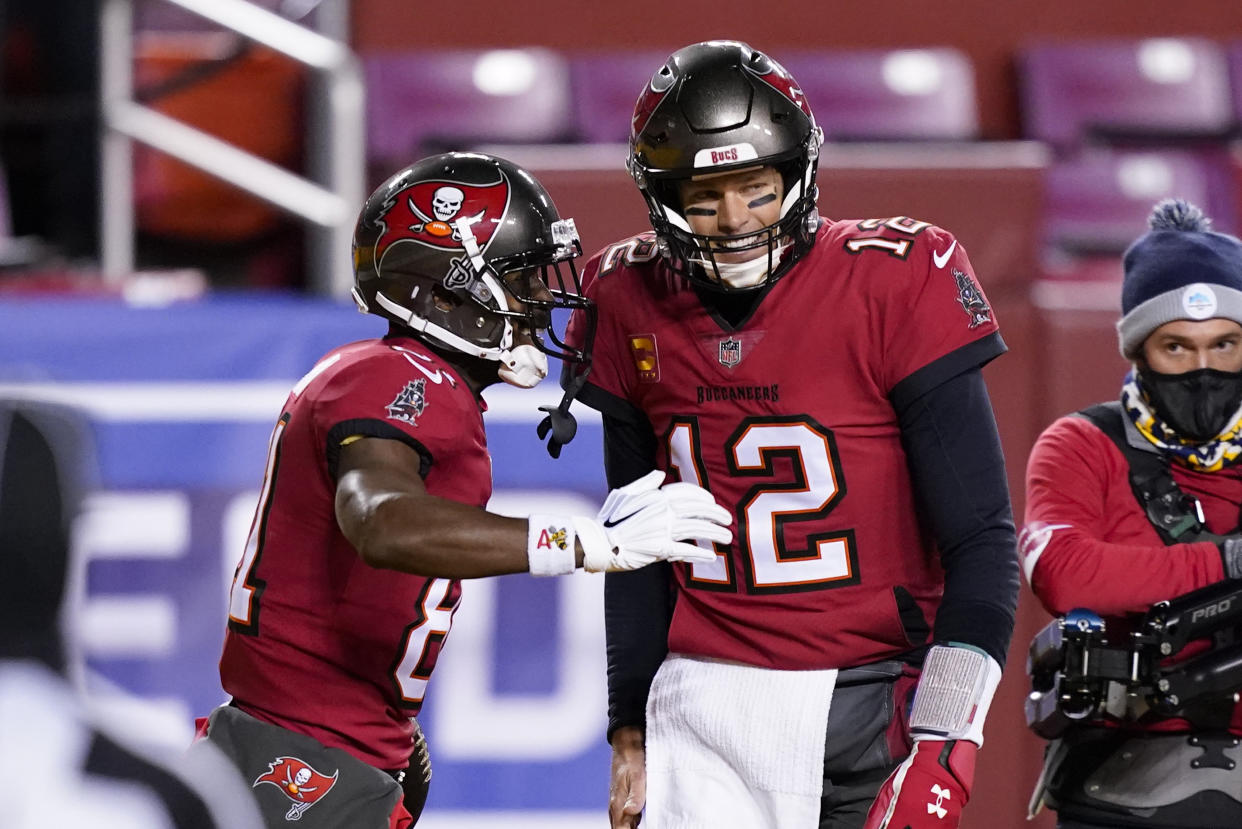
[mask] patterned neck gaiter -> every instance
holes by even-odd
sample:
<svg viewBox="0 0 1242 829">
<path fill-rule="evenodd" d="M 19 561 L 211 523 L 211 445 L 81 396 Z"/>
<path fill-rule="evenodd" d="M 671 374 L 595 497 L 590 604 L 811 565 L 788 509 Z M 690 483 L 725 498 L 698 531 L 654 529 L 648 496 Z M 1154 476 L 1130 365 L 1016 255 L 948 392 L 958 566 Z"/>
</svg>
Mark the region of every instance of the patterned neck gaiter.
<svg viewBox="0 0 1242 829">
<path fill-rule="evenodd" d="M 1124 411 L 1138 430 L 1148 441 L 1186 467 L 1200 471 L 1216 471 L 1233 465 L 1242 459 L 1242 406 L 1229 416 L 1220 432 L 1216 436 L 1204 441 L 1185 438 L 1158 415 L 1143 384 L 1142 374 L 1132 369 L 1126 376 L 1122 387 L 1120 400 Z"/>
</svg>

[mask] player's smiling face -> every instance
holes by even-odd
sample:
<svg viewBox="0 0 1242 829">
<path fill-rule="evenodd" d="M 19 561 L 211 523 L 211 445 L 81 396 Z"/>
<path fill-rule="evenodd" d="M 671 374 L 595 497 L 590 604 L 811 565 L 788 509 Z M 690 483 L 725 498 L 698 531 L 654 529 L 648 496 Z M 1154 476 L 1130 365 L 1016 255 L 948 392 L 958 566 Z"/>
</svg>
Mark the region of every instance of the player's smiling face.
<svg viewBox="0 0 1242 829">
<path fill-rule="evenodd" d="M 692 231 L 696 234 L 707 236 L 736 236 L 758 232 L 778 221 L 783 193 L 783 184 L 780 174 L 770 165 L 701 176 L 679 182 L 679 193 L 683 213 Z M 716 260 L 723 263 L 748 261 L 767 254 L 767 245 L 754 246 L 760 239 L 752 238 L 714 244 Z M 733 253 L 723 252 L 731 247 L 745 248 Z"/>
</svg>

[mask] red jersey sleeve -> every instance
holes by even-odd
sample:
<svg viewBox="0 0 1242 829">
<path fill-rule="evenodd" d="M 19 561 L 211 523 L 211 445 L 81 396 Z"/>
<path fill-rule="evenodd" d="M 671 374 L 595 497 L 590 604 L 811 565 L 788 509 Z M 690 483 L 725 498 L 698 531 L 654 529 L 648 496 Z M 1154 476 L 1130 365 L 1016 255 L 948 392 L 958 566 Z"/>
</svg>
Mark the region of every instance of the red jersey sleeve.
<svg viewBox="0 0 1242 829">
<path fill-rule="evenodd" d="M 598 316 L 591 367 L 584 399 L 594 407 L 626 417 L 628 408 L 619 402 L 632 400 L 633 387 L 640 373 L 655 366 L 655 334 L 627 334 L 621 315 L 631 304 L 625 295 L 633 280 L 644 278 L 644 272 L 638 266 L 646 265 L 658 256 L 653 234 L 645 233 L 617 243 L 599 252 L 587 264 L 583 272 L 584 294 L 596 303 Z M 569 323 L 567 334 L 570 344 L 580 347 L 583 337 L 582 315 L 576 311 Z"/>
<path fill-rule="evenodd" d="M 319 380 L 307 388 L 315 432 L 327 453 L 330 474 L 335 478 L 335 458 L 342 441 L 356 435 L 400 440 L 415 449 L 423 458 L 423 477 L 437 457 L 452 454 L 466 434 L 462 425 L 478 420 L 480 415 L 472 393 L 435 355 L 426 350 L 390 345 L 371 350 L 359 358 L 343 360 L 341 366 L 328 368 Z"/>
<path fill-rule="evenodd" d="M 1129 481 L 1129 467 L 1124 457 L 1108 437 L 1082 417 L 1062 417 L 1042 433 L 1031 452 L 1026 474 L 1026 515 L 1020 542 L 1024 571 L 1036 595 L 1048 611 L 1056 616 L 1080 606 L 1107 616 L 1146 611 L 1154 603 L 1203 587 L 1224 578 L 1219 549 L 1211 542 L 1164 545 L 1135 499 Z"/>
<path fill-rule="evenodd" d="M 999 332 L 995 315 L 976 277 L 963 245 L 950 233 L 936 226 L 930 226 L 912 239 L 909 254 L 904 262 L 876 257 L 872 260 L 879 267 L 904 269 L 902 277 L 881 280 L 888 295 L 879 323 L 884 333 L 884 385 L 890 390 L 925 367 L 966 346 L 986 339 Z M 995 345 L 971 356 L 965 368 L 983 364 L 1003 351 L 1003 345 L 994 335 Z"/>
</svg>

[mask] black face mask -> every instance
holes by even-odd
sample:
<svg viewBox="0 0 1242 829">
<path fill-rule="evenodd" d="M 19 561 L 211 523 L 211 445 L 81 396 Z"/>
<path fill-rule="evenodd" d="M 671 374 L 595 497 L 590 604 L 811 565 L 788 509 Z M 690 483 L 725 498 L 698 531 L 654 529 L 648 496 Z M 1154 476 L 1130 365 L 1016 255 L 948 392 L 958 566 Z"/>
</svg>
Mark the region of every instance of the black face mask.
<svg viewBox="0 0 1242 829">
<path fill-rule="evenodd" d="M 1179 374 L 1163 374 L 1143 367 L 1139 372 L 1142 388 L 1157 415 L 1180 436 L 1188 440 L 1202 443 L 1213 439 L 1225 428 L 1242 403 L 1242 372 L 1228 372 L 1212 369 L 1201 369 Z"/>
</svg>

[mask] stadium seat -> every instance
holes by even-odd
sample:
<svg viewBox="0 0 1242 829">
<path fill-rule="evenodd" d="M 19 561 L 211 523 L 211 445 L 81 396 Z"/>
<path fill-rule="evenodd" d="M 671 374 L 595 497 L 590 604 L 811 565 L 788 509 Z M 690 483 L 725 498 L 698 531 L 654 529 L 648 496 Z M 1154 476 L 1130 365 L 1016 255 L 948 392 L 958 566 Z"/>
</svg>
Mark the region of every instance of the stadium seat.
<svg viewBox="0 0 1242 829">
<path fill-rule="evenodd" d="M 449 50 L 373 54 L 363 60 L 367 91 L 366 109 L 369 164 L 393 171 L 430 152 L 467 147 L 477 143 L 532 143 L 561 141 L 571 136 L 569 72 L 567 59 L 554 51 L 538 48 L 496 50 Z"/>
<path fill-rule="evenodd" d="M 303 67 L 282 55 L 259 45 L 214 66 L 211 72 L 195 74 L 196 67 L 212 64 L 220 42 L 218 33 L 147 32 L 136 40 L 134 79 L 141 98 L 152 108 L 280 166 L 297 170 L 303 156 L 302 117 L 306 73 Z M 238 189 L 157 150 L 138 144 L 134 150 L 136 220 L 139 231 L 161 238 L 207 242 L 244 242 L 269 234 L 288 220 L 277 209 Z"/>
<path fill-rule="evenodd" d="M 1045 209 L 1044 240 L 1050 251 L 1082 256 L 1118 254 L 1146 230 L 1146 220 L 1155 202 L 1168 197 L 1184 198 L 1202 207 L 1213 219 L 1214 229 L 1232 232 L 1236 229 L 1234 211 L 1219 199 L 1211 183 L 1216 169 L 1198 153 L 1177 150 L 1145 151 L 1093 147 L 1052 164 L 1045 178 Z"/>
<path fill-rule="evenodd" d="M 626 142 L 629 138 L 633 110 L 642 90 L 668 56 L 666 52 L 601 53 L 573 55 L 569 63 L 573 101 L 574 134 L 577 140 L 589 143 L 607 143 Z"/>
<path fill-rule="evenodd" d="M 1227 46 L 1227 61 L 1229 66 L 1230 84 L 1232 93 L 1234 123 L 1242 126 L 1242 40 L 1234 40 Z"/>
<path fill-rule="evenodd" d="M 183 32 L 188 31 L 222 31 L 218 24 L 163 0 L 140 0 L 134 4 L 134 30 L 139 31 Z M 253 4 L 283 15 L 285 7 L 289 5 L 285 0 L 248 0 Z"/>
<path fill-rule="evenodd" d="M 967 140 L 977 138 L 979 129 L 973 69 L 966 55 L 953 49 L 904 50 L 783 51 L 777 56 L 800 84 L 829 140 Z M 619 142 L 627 140 L 634 105 L 643 86 L 668 55 L 659 51 L 574 56 L 570 63 L 574 102 L 575 131 L 579 140 L 590 142 Z"/>
<path fill-rule="evenodd" d="M 979 126 L 973 65 L 964 53 L 950 48 L 926 49 L 801 51 L 783 52 L 778 58 L 799 82 L 828 140 L 925 140 L 954 141 L 977 139 Z"/>
<path fill-rule="evenodd" d="M 1235 127 L 1224 48 L 1208 40 L 1196 38 L 1146 39 L 1033 44 L 1021 48 L 1016 56 L 1024 137 L 1047 141 L 1063 152 L 1088 141 L 1149 141 L 1158 142 L 1225 139 Z"/>
</svg>

